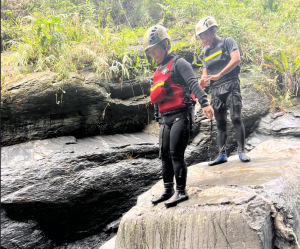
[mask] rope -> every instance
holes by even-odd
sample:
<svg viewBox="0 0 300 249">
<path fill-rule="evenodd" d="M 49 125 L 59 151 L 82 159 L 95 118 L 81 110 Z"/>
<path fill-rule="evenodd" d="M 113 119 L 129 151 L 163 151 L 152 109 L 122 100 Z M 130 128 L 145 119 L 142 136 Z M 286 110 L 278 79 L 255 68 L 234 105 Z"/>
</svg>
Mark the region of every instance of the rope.
<svg viewBox="0 0 300 249">
<path fill-rule="evenodd" d="M 211 152 L 210 148 L 212 147 L 212 139 L 213 125 L 213 121 L 211 118 L 210 123 L 210 139 L 209 154 L 209 160 L 211 161 L 212 160 L 211 156 Z"/>
</svg>

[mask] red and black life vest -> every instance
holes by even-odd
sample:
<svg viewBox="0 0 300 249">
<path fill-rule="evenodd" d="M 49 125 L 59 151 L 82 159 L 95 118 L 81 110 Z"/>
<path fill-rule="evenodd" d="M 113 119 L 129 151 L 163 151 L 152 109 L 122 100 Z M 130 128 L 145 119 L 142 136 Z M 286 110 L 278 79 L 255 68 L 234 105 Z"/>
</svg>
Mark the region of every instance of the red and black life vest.
<svg viewBox="0 0 300 249">
<path fill-rule="evenodd" d="M 153 80 L 153 84 L 150 91 L 150 99 L 152 103 L 158 103 L 159 111 L 163 113 L 181 108 L 186 107 L 187 102 L 192 102 L 196 103 L 195 97 L 193 93 L 191 94 L 183 79 L 180 81 L 175 83 L 171 76 L 171 71 L 174 71 L 174 60 L 180 57 L 175 58 L 171 60 L 167 65 L 162 67 L 158 67 L 154 75 Z M 191 101 L 187 101 L 187 99 L 191 99 Z"/>
</svg>

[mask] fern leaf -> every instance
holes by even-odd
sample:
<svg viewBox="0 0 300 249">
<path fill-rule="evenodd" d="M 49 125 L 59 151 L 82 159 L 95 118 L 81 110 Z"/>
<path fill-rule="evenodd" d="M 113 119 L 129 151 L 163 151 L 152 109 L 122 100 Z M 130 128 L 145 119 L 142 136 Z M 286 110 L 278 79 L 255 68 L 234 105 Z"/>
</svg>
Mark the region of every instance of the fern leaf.
<svg viewBox="0 0 300 249">
<path fill-rule="evenodd" d="M 135 67 L 138 67 L 139 65 L 140 57 L 137 57 L 137 59 Z"/>
<path fill-rule="evenodd" d="M 271 68 L 275 70 L 278 70 L 278 68 L 272 65 L 267 64 L 263 64 L 263 66 Z"/>
<path fill-rule="evenodd" d="M 279 63 L 278 61 L 277 61 L 273 58 L 272 58 L 266 54 L 265 53 L 264 58 L 270 61 L 276 66 L 276 70 L 281 71 L 279 72 L 284 72 L 283 68 L 282 67 Z"/>
<path fill-rule="evenodd" d="M 300 67 L 300 57 L 296 57 L 293 64 L 291 69 L 290 70 L 291 73 L 294 74 L 296 70 L 297 71 Z"/>
</svg>

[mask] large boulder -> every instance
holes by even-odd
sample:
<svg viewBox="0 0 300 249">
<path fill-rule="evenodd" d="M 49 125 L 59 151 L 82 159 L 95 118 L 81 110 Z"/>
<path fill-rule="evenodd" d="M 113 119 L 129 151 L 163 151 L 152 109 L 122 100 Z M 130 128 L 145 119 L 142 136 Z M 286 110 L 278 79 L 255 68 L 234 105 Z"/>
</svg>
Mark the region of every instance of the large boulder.
<svg viewBox="0 0 300 249">
<path fill-rule="evenodd" d="M 265 141 L 281 138 L 283 137 L 292 140 L 298 140 L 300 137 L 300 112 L 299 105 L 294 106 L 286 108 L 282 110 L 278 109 L 270 111 L 269 113 L 262 118 L 260 123 L 255 132 L 251 134 L 248 138 L 246 146 L 247 150 L 251 150 L 259 144 Z"/>
<path fill-rule="evenodd" d="M 41 139 L 60 136 L 72 135 L 78 137 L 82 137 L 91 135 L 112 134 L 141 131 L 153 116 L 153 107 L 149 102 L 150 78 L 139 78 L 122 82 L 107 82 L 99 80 L 93 72 L 89 71 L 85 71 L 80 75 L 75 73 L 71 73 L 71 77 L 67 80 L 59 80 L 55 73 L 48 72 L 31 74 L 22 79 L 7 86 L 7 92 L 1 98 L 1 145 L 9 145 L 22 142 L 33 139 Z"/>
<path fill-rule="evenodd" d="M 291 108 L 287 108 L 286 111 L 276 110 L 269 113 L 264 117 L 262 118 L 260 123 L 256 131 L 257 133 L 265 135 L 271 135 L 281 137 L 291 136 L 300 137 L 300 111 L 299 107 L 293 107 Z"/>
<path fill-rule="evenodd" d="M 57 244 L 78 240 L 102 231 L 106 225 L 120 217 L 125 212 L 136 203 L 137 196 L 146 190 L 161 177 L 161 162 L 157 159 L 158 151 L 157 138 L 143 133 L 100 136 L 78 139 L 70 136 L 50 139 L 31 141 L 1 148 L 1 207 L 4 211 L 5 222 L 1 224 L 1 245 L 5 248 L 14 248 L 14 244 L 22 247 L 36 242 L 36 248 L 47 248 L 45 241 L 49 240 Z M 28 238 L 28 231 L 37 231 Z"/>
<path fill-rule="evenodd" d="M 282 249 L 292 249 L 299 248 L 300 232 L 300 142 L 275 140 L 259 145 L 251 154 L 252 162 L 245 164 L 240 162 L 236 156 L 230 158 L 228 163 L 209 168 L 206 163 L 203 163 L 189 167 L 187 186 L 190 199 L 172 208 L 166 209 L 163 203 L 153 206 L 149 200 L 163 191 L 163 185 L 161 181 L 139 197 L 136 206 L 123 216 L 115 241 L 115 246 L 105 247 L 111 249 L 150 249 L 163 248 L 167 249 L 214 248 L 226 248 L 239 249 L 243 248 Z"/>
</svg>

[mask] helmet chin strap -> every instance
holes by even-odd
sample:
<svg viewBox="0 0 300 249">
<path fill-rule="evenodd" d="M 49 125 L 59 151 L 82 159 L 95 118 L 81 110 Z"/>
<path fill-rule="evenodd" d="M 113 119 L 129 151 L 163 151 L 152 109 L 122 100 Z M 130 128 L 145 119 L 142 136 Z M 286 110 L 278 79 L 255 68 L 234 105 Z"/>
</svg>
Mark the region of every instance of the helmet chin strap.
<svg viewBox="0 0 300 249">
<path fill-rule="evenodd" d="M 216 44 L 215 43 L 216 39 L 216 33 L 213 32 L 213 30 L 210 31 L 212 32 L 214 37 L 212 45 Z M 213 47 L 214 47 L 215 46 L 213 46 Z"/>
<path fill-rule="evenodd" d="M 164 49 L 164 60 L 166 58 L 168 54 L 168 50 L 166 46 L 164 45 L 166 44 L 162 44 L 162 48 Z"/>
<path fill-rule="evenodd" d="M 168 54 L 168 51 L 166 47 L 165 49 L 165 53 L 164 58 L 166 58 Z"/>
</svg>

